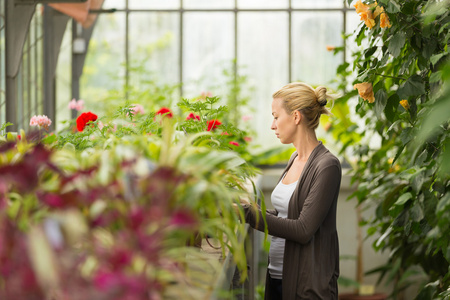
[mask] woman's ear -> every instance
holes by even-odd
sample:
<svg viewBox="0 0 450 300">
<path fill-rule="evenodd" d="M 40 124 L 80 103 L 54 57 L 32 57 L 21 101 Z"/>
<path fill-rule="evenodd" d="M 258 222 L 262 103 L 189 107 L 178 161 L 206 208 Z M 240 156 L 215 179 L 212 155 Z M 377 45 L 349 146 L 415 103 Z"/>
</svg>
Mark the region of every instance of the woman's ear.
<svg viewBox="0 0 450 300">
<path fill-rule="evenodd" d="M 299 125 L 301 121 L 302 117 L 301 113 L 298 111 L 294 111 L 294 120 L 296 125 Z"/>
</svg>

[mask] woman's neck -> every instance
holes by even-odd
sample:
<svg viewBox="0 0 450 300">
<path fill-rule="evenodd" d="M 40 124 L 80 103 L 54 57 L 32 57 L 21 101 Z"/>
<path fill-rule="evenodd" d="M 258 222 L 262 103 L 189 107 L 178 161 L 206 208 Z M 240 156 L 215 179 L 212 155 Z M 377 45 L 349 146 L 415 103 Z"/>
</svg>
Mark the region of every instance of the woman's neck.
<svg viewBox="0 0 450 300">
<path fill-rule="evenodd" d="M 307 130 L 309 131 L 302 131 L 297 140 L 293 143 L 298 155 L 297 159 L 301 161 L 307 161 L 310 155 L 314 149 L 319 143 L 316 136 L 315 131 Z"/>
</svg>

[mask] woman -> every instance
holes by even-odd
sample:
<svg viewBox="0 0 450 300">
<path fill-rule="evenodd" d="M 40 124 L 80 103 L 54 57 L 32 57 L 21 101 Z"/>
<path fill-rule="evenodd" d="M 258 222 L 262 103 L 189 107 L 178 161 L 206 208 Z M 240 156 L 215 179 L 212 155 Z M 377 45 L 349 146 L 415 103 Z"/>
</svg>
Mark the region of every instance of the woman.
<svg viewBox="0 0 450 300">
<path fill-rule="evenodd" d="M 272 110 L 273 120 L 271 128 L 283 144 L 293 144 L 296 150 L 291 157 L 271 197 L 275 210 L 265 212 L 268 231 L 272 238 L 269 254 L 269 263 L 266 281 L 265 299 L 285 300 L 300 299 L 310 300 L 317 299 L 338 299 L 337 281 L 339 274 L 339 260 L 338 237 L 336 229 L 336 210 L 341 178 L 341 168 L 339 160 L 325 148 L 323 144 L 317 140 L 315 130 L 318 126 L 321 114 L 330 114 L 325 106 L 329 97 L 325 87 L 313 88 L 305 83 L 295 82 L 283 87 L 273 94 Z M 263 231 L 264 227 L 261 210 L 248 204 L 243 204 L 246 221 L 254 228 Z"/>
</svg>

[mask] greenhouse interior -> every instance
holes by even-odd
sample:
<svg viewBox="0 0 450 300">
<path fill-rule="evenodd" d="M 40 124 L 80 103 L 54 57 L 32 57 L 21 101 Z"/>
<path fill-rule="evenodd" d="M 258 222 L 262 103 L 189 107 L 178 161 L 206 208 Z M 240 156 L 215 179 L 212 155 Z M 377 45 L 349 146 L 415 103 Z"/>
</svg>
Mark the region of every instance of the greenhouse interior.
<svg viewBox="0 0 450 300">
<path fill-rule="evenodd" d="M 400 299 L 450 299 L 450 0 L 0 0 L 0 299 L 16 300 L 265 299 Z"/>
</svg>

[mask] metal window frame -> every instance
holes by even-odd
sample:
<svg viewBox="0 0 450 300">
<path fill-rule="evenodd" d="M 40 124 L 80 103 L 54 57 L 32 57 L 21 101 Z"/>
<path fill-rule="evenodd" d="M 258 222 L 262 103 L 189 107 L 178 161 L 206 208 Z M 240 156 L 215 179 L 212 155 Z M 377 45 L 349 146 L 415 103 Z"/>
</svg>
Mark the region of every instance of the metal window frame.
<svg viewBox="0 0 450 300">
<path fill-rule="evenodd" d="M 125 82 L 128 87 L 129 79 L 129 17 L 130 13 L 151 12 L 166 12 L 179 13 L 179 47 L 178 51 L 179 59 L 179 68 L 178 73 L 179 82 L 183 84 L 183 46 L 184 32 L 183 30 L 184 14 L 192 12 L 234 12 L 234 67 L 235 80 L 237 77 L 239 59 L 238 54 L 239 45 L 237 40 L 239 26 L 238 21 L 238 15 L 242 12 L 284 12 L 288 13 L 288 58 L 289 62 L 288 71 L 288 76 L 289 82 L 292 81 L 292 16 L 294 12 L 341 12 L 343 16 L 343 31 L 346 32 L 346 24 L 347 20 L 346 13 L 353 10 L 347 6 L 347 2 L 343 1 L 342 7 L 330 8 L 292 8 L 292 0 L 288 0 L 288 7 L 284 8 L 264 8 L 260 9 L 252 8 L 238 8 L 238 0 L 234 0 L 234 8 L 217 8 L 203 9 L 199 8 L 195 9 L 184 8 L 183 0 L 180 0 L 180 7 L 172 9 L 129 9 L 129 0 L 125 0 L 125 9 L 114 9 L 113 12 L 125 12 L 125 72 Z M 343 38 L 344 53 L 343 51 L 343 62 L 347 60 L 346 46 L 346 42 Z M 183 96 L 183 85 L 181 84 L 179 88 L 180 95 Z M 105 12 L 111 12 L 111 10 L 105 10 Z M 125 95 L 127 99 L 129 95 Z"/>
</svg>

